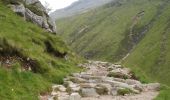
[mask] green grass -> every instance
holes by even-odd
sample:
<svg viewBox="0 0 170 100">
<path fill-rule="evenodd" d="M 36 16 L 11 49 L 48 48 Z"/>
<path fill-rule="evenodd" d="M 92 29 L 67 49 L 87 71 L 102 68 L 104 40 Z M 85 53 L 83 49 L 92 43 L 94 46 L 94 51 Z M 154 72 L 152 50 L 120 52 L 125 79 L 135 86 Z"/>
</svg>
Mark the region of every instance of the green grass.
<svg viewBox="0 0 170 100">
<path fill-rule="evenodd" d="M 136 73 L 139 76 L 144 76 L 141 78 L 146 79 L 147 77 L 147 80 L 152 81 L 160 82 L 161 83 L 170 86 L 170 79 L 169 81 L 170 73 L 169 75 L 170 70 L 169 63 L 170 65 L 169 59 L 170 61 L 170 44 L 169 46 L 170 40 L 169 42 L 170 34 L 169 36 L 170 31 L 169 27 L 170 23 L 170 19 L 169 21 L 170 15 L 170 6 L 167 6 L 164 11 L 160 16 L 159 20 L 156 20 L 153 26 L 146 35 L 144 39 L 140 42 L 132 52 L 128 58 L 123 61 L 123 64 L 128 67 L 132 68 Z M 169 100 L 170 98 L 169 93 L 170 95 L 169 89 L 163 89 L 160 93 L 158 100 Z"/>
<path fill-rule="evenodd" d="M 0 95 L 0 99 L 3 100 L 38 100 L 38 96 L 41 92 L 43 94 L 50 91 L 52 82 L 53 83 L 62 83 L 65 76 L 68 75 L 73 72 L 79 71 L 82 69 L 80 69 L 75 65 L 82 60 L 73 53 L 68 48 L 59 36 L 48 33 L 44 30 L 33 24 L 29 22 L 25 22 L 21 17 L 17 16 L 17 14 L 13 13 L 7 6 L 0 1 L 0 28 L 1 26 L 0 33 L 0 57 L 9 56 L 16 56 L 25 59 L 29 58 L 33 62 L 32 65 L 32 71 L 20 71 L 20 70 L 23 66 L 24 62 L 20 61 L 16 61 L 16 63 L 12 63 L 11 68 L 5 68 L 5 66 L 0 64 Z M 47 49 L 48 46 L 45 44 L 46 42 L 50 43 L 50 50 Z M 67 56 L 68 60 L 65 60 L 64 55 L 61 54 L 67 54 Z"/>
<path fill-rule="evenodd" d="M 12 70 L 8 70 L 0 68 L 0 95 L 2 100 L 20 100 L 24 99 L 29 100 L 38 100 L 38 97 L 39 93 L 49 92 L 50 90 L 50 88 L 49 88 L 51 84 L 40 75 L 29 72 L 19 72 L 13 69 Z"/>
<path fill-rule="evenodd" d="M 118 92 L 117 94 L 119 95 L 123 95 L 123 96 L 127 94 L 133 93 L 133 91 L 129 89 L 126 88 L 122 89 L 118 89 L 117 93 Z"/>
<path fill-rule="evenodd" d="M 134 26 L 133 31 L 141 30 L 156 16 L 157 10 L 157 9 L 161 3 L 161 1 L 159 0 L 150 0 L 152 1 L 144 0 L 137 1 L 135 0 L 130 0 L 132 1 L 122 3 L 122 5 L 120 6 L 114 6 L 106 5 L 103 7 L 95 9 L 86 13 L 71 17 L 57 20 L 56 23 L 57 23 L 58 31 L 61 35 L 72 48 L 74 50 L 78 53 L 86 57 L 93 59 L 104 60 L 111 61 L 111 62 L 120 60 L 120 58 L 124 56 L 128 52 L 127 48 L 132 48 L 130 42 L 131 44 L 131 42 L 129 38 L 130 28 L 134 22 L 132 19 L 141 11 L 145 11 L 145 14 L 138 21 L 137 25 Z M 137 32 L 133 32 L 134 36 Z M 124 39 L 127 42 L 123 42 Z M 130 41 L 129 45 L 127 40 L 128 41 Z M 120 53 L 124 52 L 124 54 Z"/>
<path fill-rule="evenodd" d="M 159 94 L 157 98 L 154 99 L 157 100 L 169 100 L 170 98 L 170 94 L 169 96 L 170 92 L 170 89 L 165 89 L 167 88 L 163 89 L 162 89 Z"/>
<path fill-rule="evenodd" d="M 159 82 L 168 86 L 170 86 L 170 66 L 169 68 L 170 62 L 170 26 L 170 2 L 167 0 L 130 0 L 127 2 L 125 2 L 120 5 L 114 5 L 110 4 L 90 11 L 79 15 L 57 20 L 58 31 L 61 35 L 72 48 L 73 50 L 82 55 L 91 59 L 94 59 L 119 63 L 121 63 L 125 66 L 131 68 L 135 73 L 138 79 L 140 79 L 143 83 L 154 82 Z M 170 91 L 166 88 L 162 88 L 160 94 L 155 100 L 170 100 Z M 132 20 L 140 11 L 145 11 L 145 14 L 138 19 L 136 25 L 134 20 Z M 128 53 L 130 54 L 125 60 L 120 60 Z M 134 24 L 132 30 L 129 28 Z M 144 31 L 146 35 L 141 35 Z M 139 41 L 135 41 L 138 37 Z"/>
</svg>

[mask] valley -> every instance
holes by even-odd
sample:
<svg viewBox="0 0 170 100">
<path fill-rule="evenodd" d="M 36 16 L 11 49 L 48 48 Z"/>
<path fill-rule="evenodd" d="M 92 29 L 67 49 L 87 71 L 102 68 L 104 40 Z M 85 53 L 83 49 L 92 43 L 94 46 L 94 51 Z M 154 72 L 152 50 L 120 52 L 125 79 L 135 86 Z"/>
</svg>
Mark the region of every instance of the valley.
<svg viewBox="0 0 170 100">
<path fill-rule="evenodd" d="M 167 0 L 121 0 L 117 0 L 97 8 L 91 10 L 85 13 L 81 14 L 82 13 L 66 18 L 62 18 L 55 20 L 58 27 L 58 32 L 63 38 L 70 47 L 74 51 L 87 59 L 94 60 L 106 61 L 122 65 L 132 69 L 138 78 L 143 82 L 158 82 L 162 83 L 164 89 L 160 92 L 159 99 L 162 100 L 170 98 L 169 94 L 170 78 L 169 80 L 170 75 L 169 74 L 170 70 L 169 65 L 170 54 L 169 49 L 169 34 L 170 2 Z"/>
<path fill-rule="evenodd" d="M 0 0 L 0 100 L 170 100 L 170 33 L 170 0 L 79 0 L 67 7 L 48 14 L 48 7 L 42 5 L 39 0 Z"/>
</svg>

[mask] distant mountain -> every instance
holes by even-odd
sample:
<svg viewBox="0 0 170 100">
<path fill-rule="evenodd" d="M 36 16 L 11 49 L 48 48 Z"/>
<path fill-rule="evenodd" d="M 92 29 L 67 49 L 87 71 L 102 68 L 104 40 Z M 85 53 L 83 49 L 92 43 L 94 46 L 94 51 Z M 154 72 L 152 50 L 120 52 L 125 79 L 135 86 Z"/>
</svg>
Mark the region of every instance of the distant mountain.
<svg viewBox="0 0 170 100">
<path fill-rule="evenodd" d="M 89 9 L 97 7 L 107 3 L 111 1 L 114 1 L 112 0 L 80 0 L 76 2 L 75 2 L 69 6 L 63 9 L 61 9 L 57 10 L 50 14 L 50 15 L 53 19 L 57 19 L 70 16 L 75 15 L 75 14 L 85 12 Z"/>
</svg>

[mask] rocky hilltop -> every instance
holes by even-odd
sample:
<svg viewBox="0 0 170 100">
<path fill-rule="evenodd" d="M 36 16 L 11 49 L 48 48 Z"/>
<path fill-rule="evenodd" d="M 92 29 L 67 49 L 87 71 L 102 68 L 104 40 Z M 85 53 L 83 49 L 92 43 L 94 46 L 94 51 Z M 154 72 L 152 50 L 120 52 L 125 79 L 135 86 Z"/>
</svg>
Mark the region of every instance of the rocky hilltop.
<svg viewBox="0 0 170 100">
<path fill-rule="evenodd" d="M 25 21 L 26 20 L 32 22 L 45 29 L 46 31 L 54 33 L 56 32 L 56 27 L 55 25 L 49 16 L 47 12 L 45 7 L 43 6 L 39 0 L 8 0 L 6 1 L 5 1 L 11 9 L 19 15 L 23 17 Z"/>
</svg>

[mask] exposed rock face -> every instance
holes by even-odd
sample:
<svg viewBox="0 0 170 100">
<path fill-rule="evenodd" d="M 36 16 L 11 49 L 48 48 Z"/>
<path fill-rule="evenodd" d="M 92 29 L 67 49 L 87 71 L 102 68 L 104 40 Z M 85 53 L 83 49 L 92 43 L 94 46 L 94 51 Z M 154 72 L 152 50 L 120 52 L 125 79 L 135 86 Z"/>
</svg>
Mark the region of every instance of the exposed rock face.
<svg viewBox="0 0 170 100">
<path fill-rule="evenodd" d="M 13 11 L 17 13 L 23 17 L 25 18 L 25 11 L 26 13 L 24 5 L 22 4 L 19 5 L 10 5 Z"/>
<path fill-rule="evenodd" d="M 15 2 L 17 3 L 11 3 L 10 5 L 11 9 L 19 15 L 23 17 L 24 17 L 25 20 L 30 21 L 34 23 L 43 28 L 49 32 L 56 33 L 56 28 L 55 24 L 48 15 L 45 8 L 41 3 L 39 0 L 19 0 L 21 1 L 16 0 Z"/>
<path fill-rule="evenodd" d="M 26 4 L 28 5 L 36 3 L 39 3 L 39 0 L 22 0 L 25 1 Z"/>
</svg>

